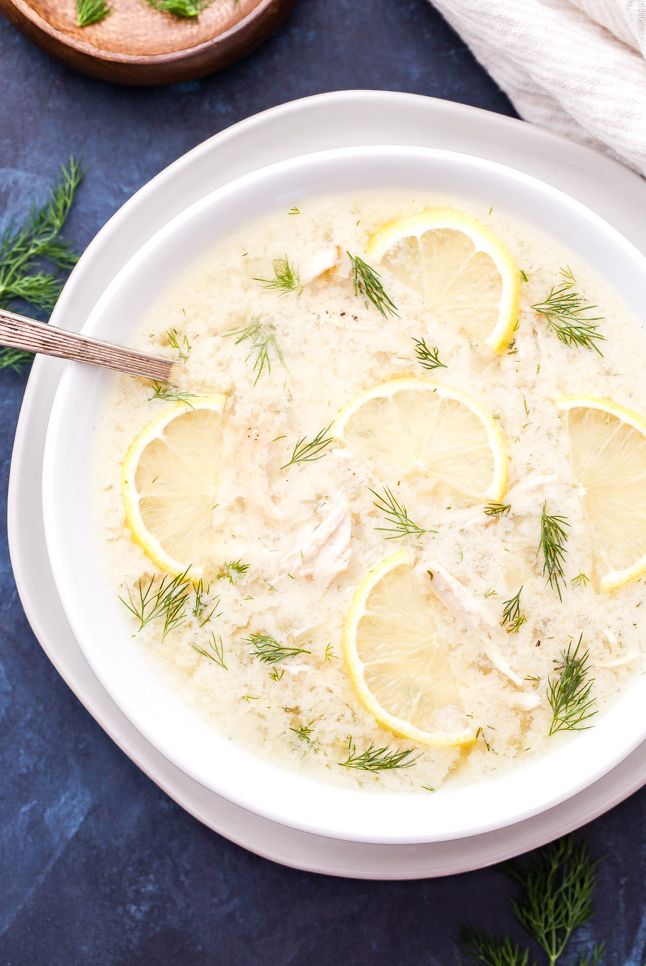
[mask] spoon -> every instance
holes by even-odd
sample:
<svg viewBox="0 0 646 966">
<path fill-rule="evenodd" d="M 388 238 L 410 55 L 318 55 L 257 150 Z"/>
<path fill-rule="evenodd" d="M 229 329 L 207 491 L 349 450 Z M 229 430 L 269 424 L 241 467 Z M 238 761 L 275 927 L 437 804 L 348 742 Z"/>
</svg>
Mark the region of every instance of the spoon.
<svg viewBox="0 0 646 966">
<path fill-rule="evenodd" d="M 163 359 L 94 339 L 74 332 L 59 328 L 4 310 L 0 310 L 0 345 L 7 347 L 88 363 L 151 379 L 160 382 L 169 382 L 173 364 L 171 360 Z"/>
</svg>

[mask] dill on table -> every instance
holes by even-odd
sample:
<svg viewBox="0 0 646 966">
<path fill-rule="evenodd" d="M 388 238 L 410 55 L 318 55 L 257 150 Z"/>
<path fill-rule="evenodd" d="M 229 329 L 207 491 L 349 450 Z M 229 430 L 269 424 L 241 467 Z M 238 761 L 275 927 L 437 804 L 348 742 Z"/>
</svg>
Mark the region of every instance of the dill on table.
<svg viewBox="0 0 646 966">
<path fill-rule="evenodd" d="M 290 657 L 296 656 L 300 654 L 309 654 L 312 652 L 303 648 L 293 647 L 289 647 L 281 643 L 269 635 L 264 633 L 252 633 L 244 642 L 252 647 L 252 655 L 257 658 L 263 663 L 271 665 L 278 663 Z"/>
<path fill-rule="evenodd" d="M 594 893 L 600 861 L 591 858 L 587 845 L 577 843 L 570 835 L 551 844 L 533 862 L 519 861 L 505 864 L 505 871 L 519 889 L 519 894 L 509 902 L 519 924 L 527 935 L 544 952 L 547 966 L 555 966 L 569 950 L 570 942 L 576 930 L 586 925 L 592 917 Z M 498 936 L 479 929 L 461 929 L 460 938 L 462 950 L 472 963 L 481 963 L 490 966 L 534 966 L 536 961 L 525 946 L 521 946 L 509 933 Z M 588 951 L 580 951 L 577 960 L 578 966 L 599 966 L 604 960 L 604 944 L 594 943 Z"/>
<path fill-rule="evenodd" d="M 191 19 L 197 18 L 209 4 L 207 0 L 147 0 L 148 4 L 158 11 L 168 13 L 178 18 Z"/>
<path fill-rule="evenodd" d="M 352 279 L 355 295 L 364 297 L 371 302 L 384 318 L 389 315 L 398 316 L 397 307 L 385 290 L 379 273 L 358 256 L 353 255 L 347 251 L 352 267 Z"/>
<path fill-rule="evenodd" d="M 437 368 L 447 368 L 446 364 L 439 359 L 439 351 L 438 347 L 429 348 L 424 339 L 418 339 L 413 337 L 413 341 L 415 345 L 415 352 L 416 358 L 422 367 L 428 370 L 433 370 Z"/>
<path fill-rule="evenodd" d="M 390 488 L 384 485 L 383 495 L 370 487 L 369 490 L 375 498 L 373 505 L 379 512 L 383 514 L 389 526 L 375 527 L 378 531 L 386 533 L 386 539 L 395 539 L 410 535 L 420 536 L 427 532 L 410 519 L 406 508 L 398 501 Z"/>
<path fill-rule="evenodd" d="M 358 753 L 354 741 L 349 737 L 347 747 L 347 758 L 338 764 L 343 767 L 354 769 L 364 770 L 375 773 L 392 769 L 412 767 L 422 754 L 414 755 L 414 749 L 402 749 L 392 750 L 389 746 L 377 747 L 371 742 L 367 749 Z"/>
<path fill-rule="evenodd" d="M 543 556 L 543 574 L 552 588 L 558 595 L 559 599 L 562 600 L 562 586 L 565 581 L 563 566 L 565 558 L 568 535 L 565 529 L 570 525 L 564 516 L 547 514 L 547 504 L 544 503 L 541 514 L 539 551 Z"/>
<path fill-rule="evenodd" d="M 160 579 L 154 574 L 148 581 L 140 577 L 133 588 L 126 585 L 126 596 L 120 596 L 119 599 L 138 622 L 138 631 L 140 631 L 152 621 L 163 618 L 162 642 L 173 629 L 185 622 L 192 587 L 192 582 L 188 576 L 191 566 L 175 577 L 166 575 Z"/>
<path fill-rule="evenodd" d="M 586 730 L 591 727 L 590 719 L 597 714 L 596 700 L 592 692 L 594 680 L 587 650 L 581 653 L 582 633 L 574 647 L 571 641 L 556 666 L 556 675 L 548 679 L 547 697 L 553 716 L 548 735 L 551 736 L 561 731 L 575 731 Z"/>
<path fill-rule="evenodd" d="M 81 169 L 75 159 L 71 158 L 67 166 L 62 166 L 60 179 L 51 193 L 48 202 L 40 209 L 32 211 L 25 226 L 18 229 L 10 226 L 0 239 L 0 307 L 10 308 L 14 301 L 26 302 L 44 311 L 50 311 L 55 305 L 63 284 L 60 273 L 72 270 L 79 257 L 60 237 L 83 176 Z M 31 353 L 8 348 L 0 350 L 0 369 L 19 371 L 32 357 Z M 55 273 L 42 271 L 42 262 L 48 262 L 60 271 Z"/>
<path fill-rule="evenodd" d="M 485 515 L 495 517 L 500 517 L 509 513 L 511 509 L 511 504 L 506 504 L 491 502 L 484 507 L 484 511 Z"/>
<path fill-rule="evenodd" d="M 603 320 L 602 316 L 589 315 L 597 306 L 586 303 L 585 299 L 576 291 L 576 280 L 570 268 L 565 266 L 560 272 L 562 280 L 561 284 L 553 287 L 544 301 L 533 305 L 532 309 L 544 318 L 548 327 L 563 344 L 571 347 L 576 346 L 591 349 L 602 355 L 598 342 L 605 341 L 605 336 L 599 331 L 597 323 Z"/>
<path fill-rule="evenodd" d="M 332 422 L 318 432 L 315 437 L 308 441 L 306 437 L 301 438 L 295 445 L 290 460 L 280 468 L 285 469 L 292 465 L 304 462 L 312 462 L 321 459 L 325 454 L 326 449 L 334 442 L 334 436 L 327 436 L 332 426 Z"/>
<path fill-rule="evenodd" d="M 272 354 L 284 367 L 284 359 L 276 338 L 274 326 L 270 323 L 263 322 L 255 318 L 250 325 L 225 332 L 224 337 L 235 337 L 235 346 L 248 341 L 250 349 L 247 359 L 253 358 L 252 370 L 255 375 L 254 387 L 264 372 L 271 373 L 272 361 Z"/>
<path fill-rule="evenodd" d="M 225 660 L 223 640 L 221 636 L 217 636 L 212 631 L 206 649 L 197 644 L 193 643 L 193 648 L 202 656 L 207 658 L 224 670 L 229 670 Z"/>
<path fill-rule="evenodd" d="M 99 22 L 106 18 L 111 12 L 111 8 L 105 0 L 76 0 L 76 22 L 78 26 L 85 27 Z"/>
<path fill-rule="evenodd" d="M 300 292 L 302 287 L 299 270 L 289 260 L 288 256 L 284 256 L 273 260 L 272 265 L 274 276 L 272 279 L 260 278 L 256 277 L 252 280 L 259 282 L 263 288 L 271 290 L 277 290 L 280 296 L 290 292 Z"/>
<path fill-rule="evenodd" d="M 165 384 L 159 383 L 153 383 L 153 394 L 149 397 L 149 401 L 155 400 L 172 401 L 180 401 L 185 402 L 193 409 L 193 404 L 191 400 L 198 398 L 197 394 Z"/>
<path fill-rule="evenodd" d="M 516 594 L 511 598 L 503 603 L 503 611 L 501 621 L 501 626 L 506 627 L 507 633 L 517 633 L 526 622 L 528 618 L 521 612 L 520 599 L 523 588 L 522 585 Z"/>
</svg>

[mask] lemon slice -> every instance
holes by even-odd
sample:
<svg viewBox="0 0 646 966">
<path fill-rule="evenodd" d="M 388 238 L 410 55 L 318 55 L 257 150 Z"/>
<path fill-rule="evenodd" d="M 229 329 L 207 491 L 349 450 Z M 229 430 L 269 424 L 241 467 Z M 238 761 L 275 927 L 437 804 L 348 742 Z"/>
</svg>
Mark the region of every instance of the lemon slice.
<svg viewBox="0 0 646 966">
<path fill-rule="evenodd" d="M 440 322 L 459 329 L 475 342 L 501 353 L 512 339 L 518 320 L 520 296 L 520 272 L 510 252 L 489 229 L 470 216 L 452 208 L 436 208 L 394 221 L 378 229 L 369 240 L 367 252 L 371 259 L 382 263 L 405 284 L 420 293 L 433 316 Z"/>
<path fill-rule="evenodd" d="M 437 489 L 459 494 L 478 500 L 500 500 L 506 489 L 508 476 L 506 445 L 495 421 L 478 402 L 462 392 L 415 376 L 403 376 L 372 387 L 357 397 L 341 411 L 331 429 L 333 435 L 344 442 L 357 457 L 372 462 L 384 481 L 419 473 Z"/>
<path fill-rule="evenodd" d="M 646 571 L 646 418 L 608 399 L 589 396 L 567 396 L 557 399 L 557 406 L 567 414 L 572 472 L 580 491 L 585 516 L 592 539 L 595 569 L 595 584 L 603 591 L 613 590 L 635 579 Z"/>
<path fill-rule="evenodd" d="M 189 568 L 192 577 L 199 578 L 214 538 L 213 511 L 217 498 L 220 452 L 221 418 L 225 397 L 220 394 L 174 403 L 145 425 L 130 446 L 122 465 L 122 492 L 127 524 L 135 541 L 158 567 L 174 575 L 182 573 Z"/>
<path fill-rule="evenodd" d="M 356 589 L 344 624 L 343 647 L 349 675 L 358 697 L 366 708 L 382 726 L 417 743 L 445 747 L 468 745 L 475 740 L 474 728 L 466 721 L 446 652 L 434 636 L 432 601 L 412 567 L 412 556 L 406 551 L 400 551 L 383 560 L 369 571 Z"/>
</svg>

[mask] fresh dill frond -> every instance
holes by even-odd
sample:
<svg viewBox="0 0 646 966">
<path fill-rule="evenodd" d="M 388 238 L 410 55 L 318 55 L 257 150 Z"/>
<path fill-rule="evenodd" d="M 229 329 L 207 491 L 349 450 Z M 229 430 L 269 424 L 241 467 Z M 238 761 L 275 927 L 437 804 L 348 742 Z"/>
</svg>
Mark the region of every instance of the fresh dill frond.
<svg viewBox="0 0 646 966">
<path fill-rule="evenodd" d="M 357 753 L 354 741 L 349 737 L 347 748 L 347 758 L 338 764 L 343 767 L 368 771 L 373 773 L 400 768 L 412 767 L 422 754 L 414 755 L 414 749 L 393 750 L 388 746 L 377 748 L 372 741 L 364 752 Z"/>
<path fill-rule="evenodd" d="M 327 644 L 325 649 L 324 658 L 325 663 L 332 663 L 336 656 L 334 653 L 334 649 L 332 644 Z"/>
<path fill-rule="evenodd" d="M 599 861 L 592 860 L 587 844 L 579 844 L 569 835 L 547 847 L 533 864 L 515 863 L 506 865 L 507 874 L 521 887 L 520 895 L 512 903 L 513 912 L 521 925 L 529 935 L 546 953 L 550 966 L 556 964 L 565 951 L 574 931 L 589 921 L 593 911 L 592 903 Z"/>
<path fill-rule="evenodd" d="M 150 6 L 159 11 L 167 13 L 179 18 L 189 19 L 193 19 L 198 17 L 208 5 L 208 0 L 147 0 Z"/>
<path fill-rule="evenodd" d="M 54 307 L 63 285 L 60 273 L 69 271 L 77 262 L 78 256 L 60 237 L 83 176 L 81 169 L 75 159 L 71 158 L 67 166 L 61 168 L 61 177 L 43 208 L 32 211 L 25 226 L 18 229 L 10 226 L 0 238 L 0 307 L 11 307 L 14 301 L 28 302 L 38 309 L 49 311 Z M 0 349 L 0 368 L 18 371 L 32 358 L 32 354 L 10 348 Z M 38 269 L 41 262 L 50 262 L 59 272 L 50 274 Z"/>
<path fill-rule="evenodd" d="M 185 363 L 188 361 L 192 348 L 191 344 L 186 335 L 181 333 L 175 328 L 170 328 L 165 333 L 168 345 L 177 352 L 180 360 Z"/>
<path fill-rule="evenodd" d="M 252 371 L 255 375 L 254 387 L 264 372 L 271 373 L 272 361 L 272 354 L 284 367 L 284 359 L 277 341 L 273 324 L 264 322 L 258 319 L 254 319 L 249 326 L 238 328 L 224 333 L 224 337 L 235 337 L 235 345 L 245 342 L 250 342 L 250 351 L 246 359 L 253 359 Z"/>
<path fill-rule="evenodd" d="M 439 351 L 438 347 L 429 348 L 424 339 L 418 339 L 413 337 L 413 341 L 415 345 L 415 352 L 417 360 L 424 369 L 433 370 L 437 368 L 447 368 L 445 364 L 439 359 Z"/>
<path fill-rule="evenodd" d="M 26 351 L 10 348 L 0 349 L 0 369 L 10 369 L 17 373 L 21 372 L 25 364 L 31 360 L 32 354 Z"/>
<path fill-rule="evenodd" d="M 509 936 L 498 937 L 477 929 L 462 929 L 460 935 L 460 944 L 463 952 L 469 959 L 473 963 L 489 966 L 530 966 L 529 952 L 520 948 Z"/>
<path fill-rule="evenodd" d="M 602 966 L 605 960 L 605 942 L 595 943 L 589 952 L 581 952 L 578 961 L 577 966 Z"/>
<path fill-rule="evenodd" d="M 598 324 L 604 317 L 589 315 L 597 306 L 588 304 L 576 290 L 576 281 L 570 267 L 561 269 L 562 284 L 553 287 L 544 301 L 533 305 L 532 309 L 544 318 L 549 328 L 563 344 L 591 349 L 602 355 L 598 342 L 605 341 L 605 337 L 598 329 Z"/>
<path fill-rule="evenodd" d="M 284 668 L 273 667 L 269 675 L 272 680 L 276 681 L 280 681 L 284 675 L 285 671 Z"/>
<path fill-rule="evenodd" d="M 301 213 L 300 209 L 297 207 L 293 207 L 289 210 L 288 214 L 291 215 L 300 215 Z"/>
<path fill-rule="evenodd" d="M 210 621 L 213 616 L 220 616 L 219 614 L 215 615 L 215 612 L 220 603 L 220 597 L 212 599 L 209 597 L 210 589 L 210 585 L 205 586 L 202 577 L 194 586 L 194 600 L 192 609 L 192 613 L 196 619 L 200 627 L 204 626 Z"/>
<path fill-rule="evenodd" d="M 511 509 L 511 505 L 493 502 L 488 504 L 484 508 L 484 513 L 488 516 L 495 516 L 499 517 L 508 514 Z"/>
<path fill-rule="evenodd" d="M 327 436 L 332 425 L 332 422 L 323 429 L 319 431 L 313 439 L 308 441 L 305 436 L 295 444 L 290 460 L 280 468 L 285 469 L 292 465 L 304 462 L 311 462 L 319 460 L 325 455 L 325 451 L 334 441 L 334 436 Z"/>
<path fill-rule="evenodd" d="M 595 706 L 596 700 L 592 692 L 593 680 L 588 650 L 580 653 L 583 635 L 581 634 L 575 647 L 571 642 L 562 654 L 559 662 L 556 666 L 556 676 L 548 679 L 547 698 L 553 714 L 553 719 L 548 732 L 549 736 L 561 731 L 577 731 L 590 729 L 589 721 L 597 712 Z"/>
<path fill-rule="evenodd" d="M 528 277 L 526 272 L 522 269 L 520 271 L 520 278 L 522 282 L 527 283 L 528 281 Z"/>
<path fill-rule="evenodd" d="M 149 401 L 155 400 L 172 401 L 181 401 L 186 402 L 193 409 L 192 399 L 198 398 L 196 394 L 188 391 L 179 389 L 175 387 L 157 382 L 153 384 L 153 394 L 149 397 Z"/>
<path fill-rule="evenodd" d="M 389 315 L 398 316 L 397 307 L 385 290 L 379 274 L 361 258 L 346 251 L 352 265 L 352 279 L 355 295 L 364 297 L 370 301 L 385 318 Z"/>
<path fill-rule="evenodd" d="M 311 743 L 311 736 L 314 730 L 315 718 L 306 724 L 303 724 L 295 728 L 291 727 L 290 729 L 298 738 L 307 743 Z"/>
<path fill-rule="evenodd" d="M 567 520 L 564 516 L 548 514 L 546 501 L 542 508 L 540 525 L 541 529 L 539 549 L 543 556 L 543 574 L 552 588 L 562 601 L 562 586 L 565 582 L 563 566 L 565 558 L 568 535 L 565 528 L 570 526 Z"/>
<path fill-rule="evenodd" d="M 207 648 L 203 648 L 196 644 L 191 645 L 197 652 L 225 670 L 229 670 L 225 661 L 224 648 L 221 636 L 216 636 L 214 632 L 211 632 Z"/>
<path fill-rule="evenodd" d="M 249 569 L 250 565 L 243 562 L 239 559 L 231 561 L 226 561 L 223 565 L 222 569 L 218 572 L 217 579 L 224 579 L 233 584 L 235 583 L 237 578 L 245 575 Z"/>
<path fill-rule="evenodd" d="M 251 646 L 253 656 L 257 658 L 263 663 L 272 665 L 280 662 L 290 657 L 296 656 L 300 654 L 309 654 L 312 652 L 303 648 L 293 647 L 289 647 L 279 642 L 268 634 L 262 633 L 253 633 L 246 639 L 245 643 Z"/>
<path fill-rule="evenodd" d="M 154 574 L 147 582 L 140 577 L 132 589 L 126 585 L 126 595 L 119 598 L 126 608 L 135 618 L 139 624 L 138 632 L 155 619 L 162 618 L 164 622 L 162 636 L 162 641 L 166 638 L 167 634 L 185 621 L 193 582 L 188 577 L 190 565 L 184 572 L 174 577 L 166 575 L 160 579 Z"/>
<path fill-rule="evenodd" d="M 76 22 L 79 27 L 85 27 L 99 22 L 107 17 L 111 10 L 111 8 L 105 0 L 76 0 Z"/>
<path fill-rule="evenodd" d="M 527 620 L 526 616 L 521 612 L 520 605 L 520 599 L 523 588 L 522 585 L 516 594 L 510 599 L 503 603 L 503 611 L 501 621 L 501 626 L 506 627 L 508 633 L 517 633 Z"/>
<path fill-rule="evenodd" d="M 386 539 L 394 539 L 410 535 L 419 536 L 427 532 L 411 520 L 405 507 L 398 501 L 390 488 L 385 486 L 382 494 L 371 488 L 369 490 L 375 498 L 373 505 L 382 514 L 390 525 L 386 527 L 376 527 L 375 529 L 387 534 Z"/>
<path fill-rule="evenodd" d="M 585 586 L 590 583 L 590 579 L 586 573 L 582 572 L 577 575 L 570 581 L 573 586 Z"/>
<path fill-rule="evenodd" d="M 302 287 L 301 284 L 300 274 L 296 266 L 290 263 L 288 256 L 284 256 L 273 260 L 272 265 L 274 273 L 274 278 L 268 279 L 255 277 L 254 280 L 260 283 L 263 288 L 278 291 L 281 296 L 289 292 L 300 292 Z"/>
</svg>

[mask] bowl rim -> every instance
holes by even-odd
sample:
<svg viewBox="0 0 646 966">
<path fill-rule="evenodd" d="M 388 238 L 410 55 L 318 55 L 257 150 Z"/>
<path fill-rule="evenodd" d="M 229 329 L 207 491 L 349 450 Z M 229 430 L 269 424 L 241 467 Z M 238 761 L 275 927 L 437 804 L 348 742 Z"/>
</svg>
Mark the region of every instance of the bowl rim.
<svg viewBox="0 0 646 966">
<path fill-rule="evenodd" d="M 360 823 L 350 827 L 337 821 L 315 822 L 273 804 L 260 803 L 256 797 L 237 793 L 200 769 L 196 770 L 159 742 L 135 708 L 125 708 L 121 695 L 108 685 L 91 649 L 86 646 L 86 625 L 76 608 L 69 581 L 65 580 L 64 547 L 56 527 L 57 511 L 56 494 L 58 441 L 63 430 L 65 404 L 79 370 L 68 366 L 62 376 L 50 414 L 43 463 L 43 508 L 47 546 L 55 581 L 64 610 L 85 657 L 110 696 L 144 736 L 165 756 L 194 779 L 224 797 L 271 820 L 306 831 L 341 839 L 394 845 L 468 837 L 522 821 L 563 801 L 590 785 L 626 757 L 643 739 L 646 729 L 623 744 L 612 744 L 612 754 L 593 756 L 595 767 L 560 790 L 504 815 L 477 821 L 472 825 L 444 832 L 423 828 L 411 829 L 407 822 L 405 835 L 389 831 L 369 832 Z M 635 247 L 599 216 L 567 194 L 536 178 L 509 166 L 478 157 L 442 149 L 376 145 L 368 147 L 334 149 L 297 157 L 261 168 L 211 192 L 175 217 L 154 234 L 127 266 L 121 269 L 106 289 L 83 326 L 83 331 L 93 332 L 113 298 L 135 276 L 146 261 L 153 260 L 163 246 L 202 213 L 271 180 L 305 169 L 335 163 L 351 164 L 379 157 L 390 162 L 418 160 L 451 162 L 492 174 L 537 192 L 592 224 L 623 249 L 627 257 L 637 261 L 642 272 L 646 266 L 646 259 Z M 535 767 L 575 744 L 571 742 L 505 775 L 457 789 L 441 790 L 442 797 L 493 784 L 503 791 L 506 778 Z M 421 798 L 400 793 L 381 793 L 369 795 L 360 793 L 363 802 L 379 800 L 394 808 L 410 797 Z M 318 790 L 331 788 L 337 797 L 345 797 L 350 790 L 299 776 L 298 780 Z M 577 747 L 599 743 L 590 739 L 595 729 L 576 737 Z M 615 707 L 627 703 L 625 694 L 604 717 L 605 721 Z M 283 776 L 292 772 L 277 766 L 271 766 Z M 322 193 L 309 190 L 309 197 Z M 239 224 L 249 220 L 241 217 Z"/>
</svg>

